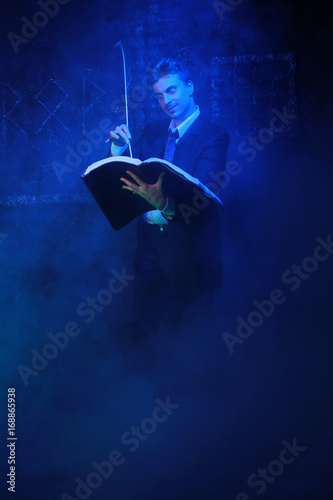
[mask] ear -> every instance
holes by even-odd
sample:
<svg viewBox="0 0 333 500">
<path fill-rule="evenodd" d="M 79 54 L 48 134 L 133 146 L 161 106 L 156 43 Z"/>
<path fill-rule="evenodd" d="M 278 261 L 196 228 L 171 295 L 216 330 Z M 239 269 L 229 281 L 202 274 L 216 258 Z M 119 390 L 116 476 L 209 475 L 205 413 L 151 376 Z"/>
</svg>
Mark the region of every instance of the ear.
<svg viewBox="0 0 333 500">
<path fill-rule="evenodd" d="M 194 92 L 194 86 L 192 80 L 189 80 L 186 85 L 187 85 L 187 86 L 189 90 L 189 91 L 191 98 Z"/>
</svg>

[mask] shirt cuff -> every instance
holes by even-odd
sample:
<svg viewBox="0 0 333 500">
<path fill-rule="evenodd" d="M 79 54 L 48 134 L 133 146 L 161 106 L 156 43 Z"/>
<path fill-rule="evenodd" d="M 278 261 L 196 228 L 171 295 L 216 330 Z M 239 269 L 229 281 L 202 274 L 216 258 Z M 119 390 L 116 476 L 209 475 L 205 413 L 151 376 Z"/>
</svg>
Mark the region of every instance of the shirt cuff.
<svg viewBox="0 0 333 500">
<path fill-rule="evenodd" d="M 119 146 L 115 145 L 112 141 L 111 148 L 111 152 L 112 156 L 121 156 L 127 148 L 129 146 L 126 144 L 123 146 Z"/>
<path fill-rule="evenodd" d="M 175 203 L 173 198 L 169 197 L 167 199 L 167 203 L 163 210 L 161 210 L 162 215 L 166 218 L 170 220 L 174 217 L 175 213 Z"/>
</svg>

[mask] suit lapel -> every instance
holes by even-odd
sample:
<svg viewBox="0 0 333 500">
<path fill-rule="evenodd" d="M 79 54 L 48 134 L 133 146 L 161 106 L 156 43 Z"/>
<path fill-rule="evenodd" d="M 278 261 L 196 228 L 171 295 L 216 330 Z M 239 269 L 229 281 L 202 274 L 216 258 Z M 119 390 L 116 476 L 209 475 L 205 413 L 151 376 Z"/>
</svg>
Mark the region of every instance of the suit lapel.
<svg viewBox="0 0 333 500">
<path fill-rule="evenodd" d="M 202 129 L 204 121 L 202 114 L 199 115 L 199 116 L 179 140 L 176 145 L 176 150 L 185 143 L 195 136 L 200 136 L 201 134 Z"/>
<path fill-rule="evenodd" d="M 187 143 L 191 143 L 191 141 L 197 141 L 199 136 L 201 136 L 203 127 L 205 120 L 201 113 L 199 116 L 179 140 L 176 145 L 176 151 L 184 145 L 186 146 Z M 161 148 L 159 157 L 163 158 L 164 153 L 168 137 L 168 127 L 170 122 L 165 121 L 162 128 L 166 130 L 163 132 L 162 137 L 161 144 Z"/>
</svg>

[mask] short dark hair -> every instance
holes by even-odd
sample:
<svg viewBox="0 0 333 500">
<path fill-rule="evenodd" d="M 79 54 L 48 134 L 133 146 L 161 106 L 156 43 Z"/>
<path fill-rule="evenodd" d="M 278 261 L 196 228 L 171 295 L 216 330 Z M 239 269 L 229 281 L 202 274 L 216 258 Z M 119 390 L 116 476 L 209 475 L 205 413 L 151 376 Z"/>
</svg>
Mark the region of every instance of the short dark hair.
<svg viewBox="0 0 333 500">
<path fill-rule="evenodd" d="M 184 81 L 186 83 L 191 80 L 191 76 L 188 69 L 182 62 L 174 60 L 170 58 L 165 58 L 158 62 L 153 69 L 153 83 L 155 83 L 164 76 L 171 74 L 177 74 L 180 80 Z"/>
</svg>

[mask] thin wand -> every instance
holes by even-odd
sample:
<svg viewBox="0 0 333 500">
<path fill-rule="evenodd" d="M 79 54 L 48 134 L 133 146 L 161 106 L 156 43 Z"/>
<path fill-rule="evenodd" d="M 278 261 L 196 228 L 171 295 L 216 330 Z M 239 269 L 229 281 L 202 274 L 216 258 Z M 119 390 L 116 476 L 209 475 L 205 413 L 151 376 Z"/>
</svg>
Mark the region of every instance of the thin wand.
<svg viewBox="0 0 333 500">
<path fill-rule="evenodd" d="M 126 65 L 125 58 L 125 56 L 121 41 L 120 43 L 119 41 L 117 45 L 121 46 L 120 47 L 122 52 L 123 66 L 124 77 L 125 97 L 125 106 L 126 120 L 126 124 L 129 129 L 128 110 L 127 90 Z M 129 143 L 129 147 L 130 157 L 133 158 L 132 152 L 131 143 Z"/>
</svg>

